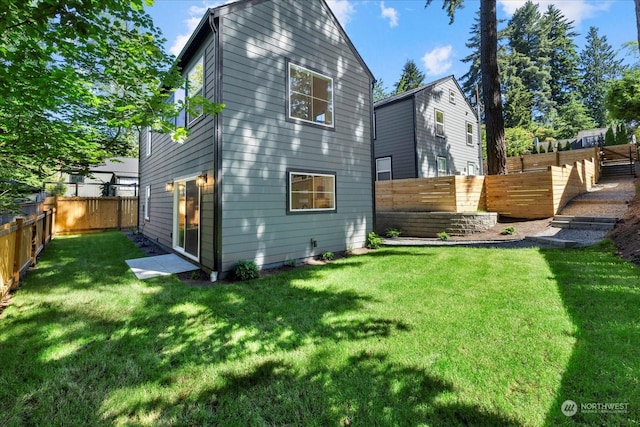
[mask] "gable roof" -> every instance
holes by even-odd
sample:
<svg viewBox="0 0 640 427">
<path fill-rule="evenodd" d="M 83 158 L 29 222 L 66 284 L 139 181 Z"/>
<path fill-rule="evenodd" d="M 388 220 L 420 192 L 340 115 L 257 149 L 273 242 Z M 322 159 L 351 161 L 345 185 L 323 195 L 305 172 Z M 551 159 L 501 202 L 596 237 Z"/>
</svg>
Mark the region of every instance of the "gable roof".
<svg viewBox="0 0 640 427">
<path fill-rule="evenodd" d="M 96 173 L 111 173 L 118 177 L 138 177 L 138 159 L 136 158 L 116 157 L 118 158 L 106 159 L 104 164 L 91 168 L 89 172 Z"/>
<path fill-rule="evenodd" d="M 394 95 L 374 103 L 374 108 L 378 107 L 399 101 L 403 100 L 407 98 L 411 97 L 417 93 L 422 91 L 433 87 L 440 83 L 453 78 L 453 75 L 450 75 L 410 90 L 399 94 Z"/>
<path fill-rule="evenodd" d="M 198 48 L 198 42 L 205 37 L 208 32 L 213 30 L 213 24 L 209 19 L 219 17 L 265 2 L 275 0 L 238 0 L 216 7 L 208 9 L 204 15 L 181 51 L 177 58 L 178 63 L 183 59 L 188 59 Z M 322 6 L 331 18 L 333 23 L 339 31 L 341 35 L 356 58 L 371 79 L 375 80 L 373 74 L 353 44 L 340 23 L 325 0 L 316 0 L 320 1 Z M 308 2 L 313 0 L 304 0 Z"/>
</svg>

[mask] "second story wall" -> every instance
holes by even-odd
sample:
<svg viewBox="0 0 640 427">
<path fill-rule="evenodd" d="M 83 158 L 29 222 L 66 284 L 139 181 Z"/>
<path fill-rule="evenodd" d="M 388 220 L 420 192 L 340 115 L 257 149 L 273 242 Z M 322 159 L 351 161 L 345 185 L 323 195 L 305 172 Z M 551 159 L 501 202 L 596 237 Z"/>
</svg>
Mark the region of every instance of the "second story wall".
<svg viewBox="0 0 640 427">
<path fill-rule="evenodd" d="M 413 97 L 385 105 L 377 109 L 375 114 L 376 126 L 376 137 L 374 143 L 376 160 L 390 156 L 392 168 L 392 179 L 416 178 L 416 158 L 414 118 L 413 114 L 414 108 Z"/>
</svg>

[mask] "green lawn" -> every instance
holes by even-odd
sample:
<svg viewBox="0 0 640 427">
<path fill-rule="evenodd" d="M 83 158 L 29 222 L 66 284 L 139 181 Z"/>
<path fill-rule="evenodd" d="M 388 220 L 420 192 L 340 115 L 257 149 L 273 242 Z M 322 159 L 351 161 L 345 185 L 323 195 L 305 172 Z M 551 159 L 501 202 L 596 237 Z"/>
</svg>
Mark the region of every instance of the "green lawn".
<svg viewBox="0 0 640 427">
<path fill-rule="evenodd" d="M 184 285 L 174 277 L 138 281 L 122 260 L 142 256 L 136 247 L 120 232 L 55 238 L 0 319 L 0 425 L 120 425 L 323 426 L 584 425 L 638 425 L 640 418 L 640 269 L 615 257 L 611 244 L 580 250 L 486 249 L 453 247 L 388 248 L 318 266 L 301 268 L 256 281 L 199 288 Z M 576 401 L 580 410 L 572 417 L 563 416 L 560 405 L 566 400 Z M 623 413 L 607 413 L 592 404 L 627 403 Z"/>
</svg>

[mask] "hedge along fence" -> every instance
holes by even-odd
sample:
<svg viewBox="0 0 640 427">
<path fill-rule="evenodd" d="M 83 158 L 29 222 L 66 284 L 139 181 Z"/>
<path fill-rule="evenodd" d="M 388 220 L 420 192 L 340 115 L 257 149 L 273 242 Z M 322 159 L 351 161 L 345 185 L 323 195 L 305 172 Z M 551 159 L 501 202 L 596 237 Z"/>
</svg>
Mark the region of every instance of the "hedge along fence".
<svg viewBox="0 0 640 427">
<path fill-rule="evenodd" d="M 57 212 L 55 226 L 55 233 L 74 233 L 93 232 L 109 230 L 120 230 L 137 227 L 138 219 L 138 197 L 56 197 L 45 200 L 45 206 L 55 206 Z"/>
<path fill-rule="evenodd" d="M 11 290 L 17 289 L 21 277 L 28 268 L 36 264 L 37 257 L 51 239 L 54 233 L 55 209 L 50 209 L 44 213 L 24 218 L 18 218 L 14 221 L 0 226 L 0 300 Z"/>
<path fill-rule="evenodd" d="M 382 181 L 376 181 L 375 185 L 376 203 L 376 212 L 382 212 L 472 212 L 486 209 L 485 202 L 485 195 L 484 176 L 447 176 L 445 177 L 409 179 Z"/>
</svg>

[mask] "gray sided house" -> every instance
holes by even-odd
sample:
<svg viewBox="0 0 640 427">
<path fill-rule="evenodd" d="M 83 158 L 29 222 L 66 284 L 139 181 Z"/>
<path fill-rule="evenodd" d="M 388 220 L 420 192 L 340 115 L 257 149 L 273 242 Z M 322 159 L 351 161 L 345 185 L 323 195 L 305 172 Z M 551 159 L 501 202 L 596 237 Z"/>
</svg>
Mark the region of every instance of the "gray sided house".
<svg viewBox="0 0 640 427">
<path fill-rule="evenodd" d="M 480 159 L 477 115 L 465 97 L 459 85 L 453 76 L 448 76 L 415 89 L 379 101 L 374 104 L 375 124 L 374 149 L 376 180 L 418 178 L 455 175 L 479 175 Z"/>
<path fill-rule="evenodd" d="M 180 116 L 175 120 L 189 129 L 190 136 L 181 144 L 172 141 L 169 135 L 143 131 L 140 140 L 140 230 L 148 237 L 193 261 L 214 277 L 225 277 L 240 260 L 251 260 L 264 267 L 310 258 L 328 251 L 337 252 L 364 246 L 367 232 L 373 231 L 372 144 L 372 75 L 324 0 L 245 0 L 209 9 L 178 58 L 188 87 L 176 89 L 174 99 L 197 93 L 226 106 L 220 115 Z"/>
</svg>

